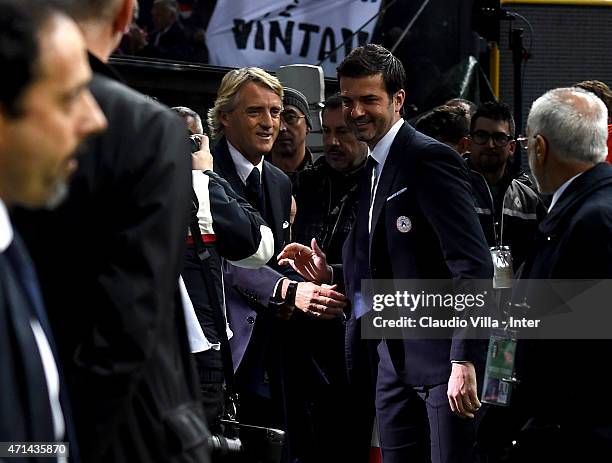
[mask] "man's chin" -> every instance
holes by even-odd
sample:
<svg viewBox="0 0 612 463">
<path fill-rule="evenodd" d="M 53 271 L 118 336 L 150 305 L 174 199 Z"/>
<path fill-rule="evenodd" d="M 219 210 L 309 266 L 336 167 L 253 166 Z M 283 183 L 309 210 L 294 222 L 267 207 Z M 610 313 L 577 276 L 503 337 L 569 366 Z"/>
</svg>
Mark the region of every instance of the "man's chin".
<svg viewBox="0 0 612 463">
<path fill-rule="evenodd" d="M 67 198 L 69 191 L 68 185 L 66 181 L 56 182 L 51 192 L 44 203 L 42 207 L 47 210 L 52 210 L 56 208 Z"/>
</svg>

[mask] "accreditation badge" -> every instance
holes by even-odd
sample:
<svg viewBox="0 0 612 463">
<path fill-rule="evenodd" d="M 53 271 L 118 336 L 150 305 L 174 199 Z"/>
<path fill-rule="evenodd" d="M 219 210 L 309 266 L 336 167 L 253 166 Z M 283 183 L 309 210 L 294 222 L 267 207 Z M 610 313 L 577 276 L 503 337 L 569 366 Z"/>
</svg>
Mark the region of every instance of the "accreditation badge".
<svg viewBox="0 0 612 463">
<path fill-rule="evenodd" d="M 513 264 L 509 246 L 496 246 L 490 248 L 490 250 L 494 267 L 493 286 L 494 289 L 512 288 L 513 272 Z"/>
<path fill-rule="evenodd" d="M 490 337 L 489 341 L 482 396 L 482 402 L 500 406 L 509 406 L 513 387 L 516 382 L 514 375 L 515 357 L 516 352 L 517 340 L 502 336 L 494 336 Z"/>
</svg>

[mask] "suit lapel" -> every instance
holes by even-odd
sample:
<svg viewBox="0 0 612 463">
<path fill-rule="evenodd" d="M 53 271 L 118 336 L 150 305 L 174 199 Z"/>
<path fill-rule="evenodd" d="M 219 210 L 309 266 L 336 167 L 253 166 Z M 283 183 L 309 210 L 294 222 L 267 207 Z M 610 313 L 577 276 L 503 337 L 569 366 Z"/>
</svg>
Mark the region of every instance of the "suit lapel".
<svg viewBox="0 0 612 463">
<path fill-rule="evenodd" d="M 229 182 L 233 190 L 244 198 L 246 198 L 245 186 L 239 176 L 230 154 L 226 139 L 221 138 L 213 151 L 214 169 L 219 175 Z"/>
<path fill-rule="evenodd" d="M 16 363 L 23 367 L 25 392 L 28 396 L 29 414 L 32 419 L 30 424 L 31 428 L 31 440 L 48 441 L 53 436 L 52 419 L 47 386 L 42 361 L 30 323 L 30 319 L 36 317 L 35 311 L 32 306 L 30 299 L 19 282 L 17 273 L 13 269 L 7 258 L 0 254 L 0 287 L 5 288 L 5 304 L 7 305 L 10 322 L 20 358 Z"/>
<path fill-rule="evenodd" d="M 385 204 L 391 188 L 395 181 L 397 174 L 401 171 L 400 166 L 402 158 L 405 154 L 405 145 L 413 134 L 414 129 L 405 122 L 400 129 L 395 138 L 391 146 L 381 174 L 378 183 L 372 211 L 372 215 L 370 239 L 370 252 L 371 254 L 372 240 L 382 210 Z"/>
</svg>

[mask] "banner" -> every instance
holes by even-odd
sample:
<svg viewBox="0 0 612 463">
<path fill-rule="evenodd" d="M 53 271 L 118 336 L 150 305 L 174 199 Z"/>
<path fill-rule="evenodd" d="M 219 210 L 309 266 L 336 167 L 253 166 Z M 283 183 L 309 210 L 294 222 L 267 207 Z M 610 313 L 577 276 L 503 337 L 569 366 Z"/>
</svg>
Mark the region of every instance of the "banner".
<svg viewBox="0 0 612 463">
<path fill-rule="evenodd" d="M 360 27 L 379 12 L 381 0 L 218 0 L 207 29 L 206 36 L 210 64 L 233 67 L 256 66 L 274 71 L 281 65 L 302 63 L 317 64 L 325 59 L 322 65 L 326 76 L 335 76 L 337 66 L 353 48 L 370 42 L 375 25 L 376 18 L 351 38 Z M 345 45 L 330 55 L 333 50 L 346 41 Z"/>
</svg>

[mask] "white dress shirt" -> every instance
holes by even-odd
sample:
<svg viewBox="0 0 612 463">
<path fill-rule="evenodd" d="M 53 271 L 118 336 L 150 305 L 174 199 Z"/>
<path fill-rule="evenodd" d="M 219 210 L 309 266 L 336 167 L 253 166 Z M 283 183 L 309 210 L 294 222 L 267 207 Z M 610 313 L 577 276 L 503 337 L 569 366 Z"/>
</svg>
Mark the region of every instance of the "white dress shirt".
<svg viewBox="0 0 612 463">
<path fill-rule="evenodd" d="M 578 177 L 584 173 L 585 172 L 582 172 L 578 174 L 569 179 L 565 182 L 554 192 L 554 193 L 548 210 L 549 214 L 560 197 L 570 184 Z"/>
<path fill-rule="evenodd" d="M 403 118 L 400 118 L 378 142 L 370 153 L 369 155 L 377 161 L 372 177 L 371 186 L 372 193 L 370 198 L 372 198 L 369 211 L 369 217 L 368 230 L 371 232 L 372 213 L 376 195 L 378 180 L 382 172 L 392 144 L 397 134 L 404 123 Z"/>
<path fill-rule="evenodd" d="M 254 167 L 258 168 L 260 175 L 260 185 L 264 159 L 263 156 L 258 164 L 254 166 L 251 162 L 242 155 L 230 142 L 226 140 L 227 142 L 230 154 L 239 177 L 245 186 L 247 179 Z"/>
</svg>

